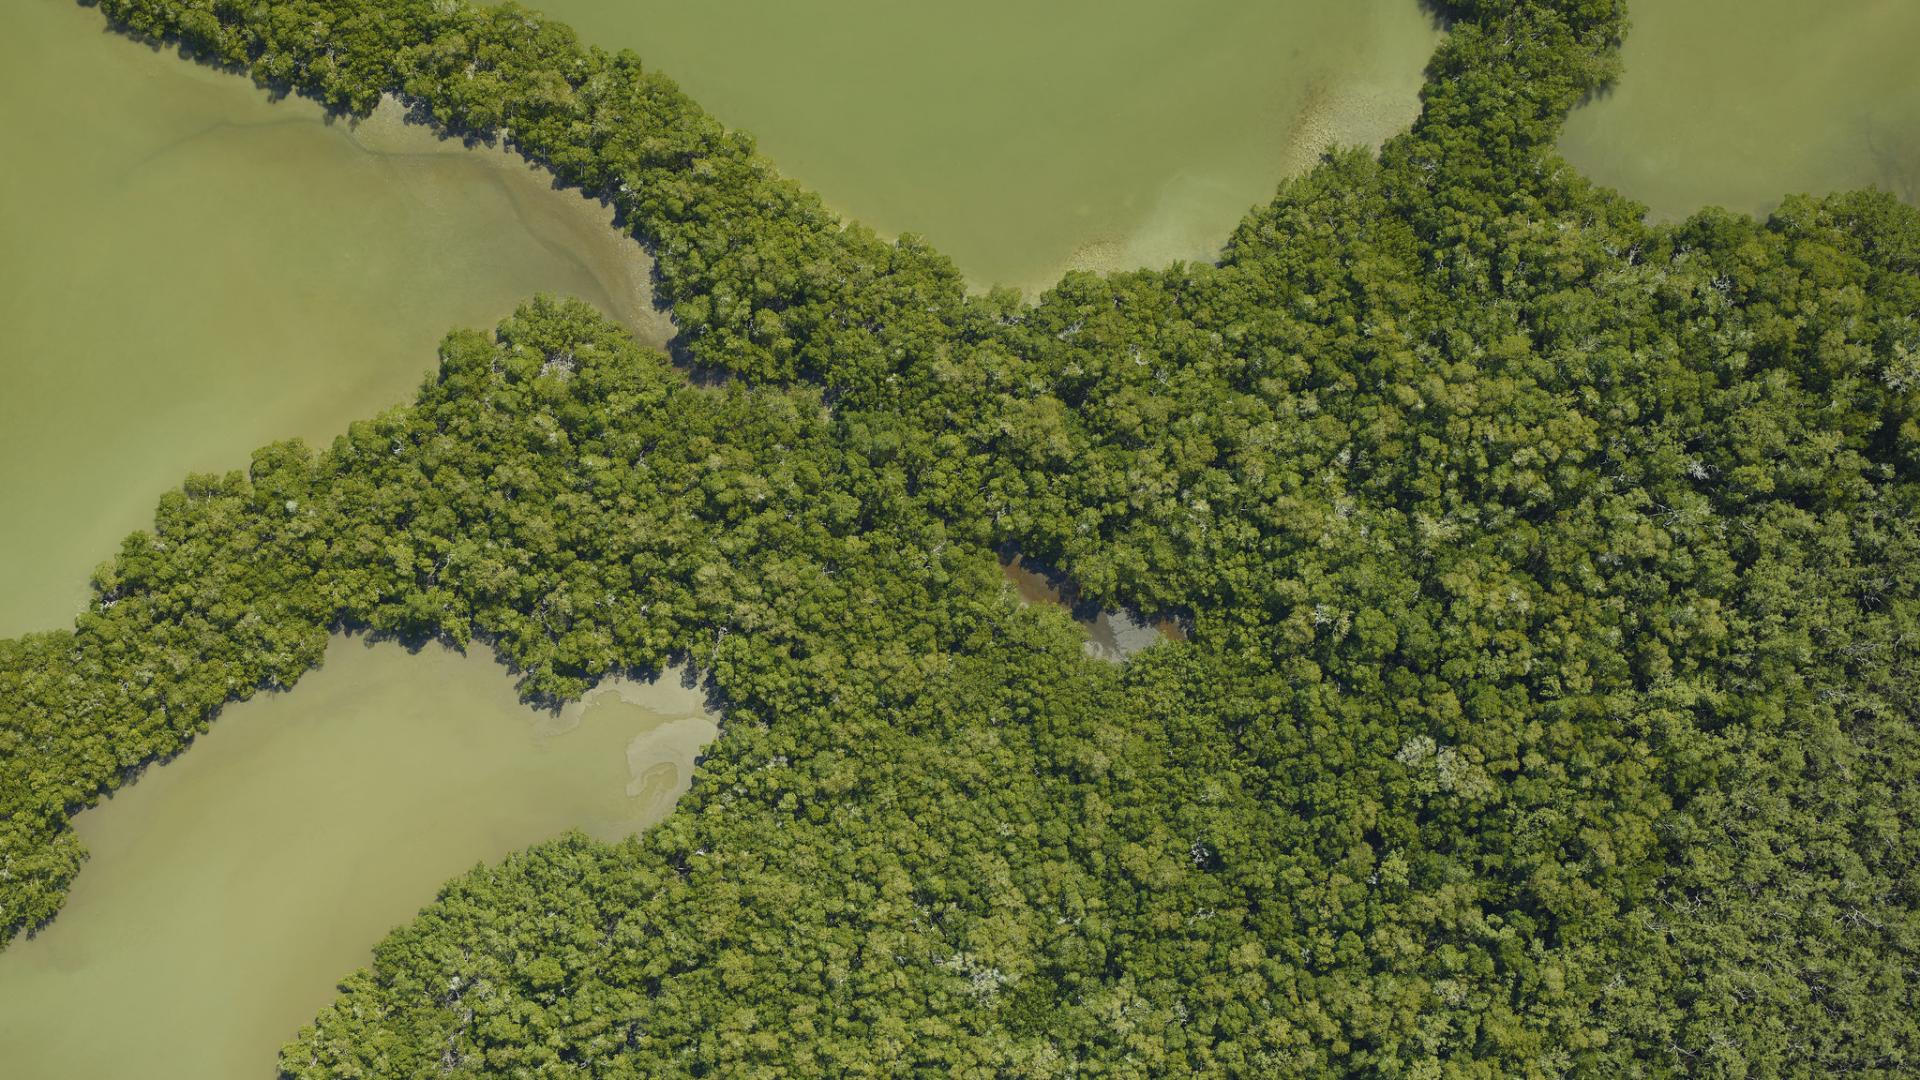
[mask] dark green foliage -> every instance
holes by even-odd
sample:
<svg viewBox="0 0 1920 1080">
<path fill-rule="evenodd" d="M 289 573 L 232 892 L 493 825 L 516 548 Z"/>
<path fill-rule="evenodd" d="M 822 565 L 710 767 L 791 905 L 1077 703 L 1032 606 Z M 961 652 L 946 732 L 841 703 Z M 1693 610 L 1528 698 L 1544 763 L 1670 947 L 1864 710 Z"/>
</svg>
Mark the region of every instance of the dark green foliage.
<svg viewBox="0 0 1920 1080">
<path fill-rule="evenodd" d="M 1920 1034 L 1915 662 L 1920 622 L 1920 215 L 1880 194 L 1791 199 L 1766 223 L 1711 211 L 1670 229 L 1578 178 L 1551 150 L 1563 113 L 1613 71 L 1619 3 L 1456 2 L 1415 129 L 1373 157 L 1338 154 L 1246 219 L 1219 265 L 1068 279 L 1029 307 L 1005 292 L 971 297 L 938 254 L 842 225 L 631 55 L 605 56 L 528 12 L 398 0 L 102 0 L 112 19 L 353 112 L 395 92 L 453 131 L 508 138 L 566 180 L 608 195 L 653 250 L 690 359 L 743 377 L 703 390 L 581 306 L 536 302 L 488 336 L 455 333 L 417 403 L 356 426 L 322 454 L 271 446 L 246 477 L 194 478 L 98 577 L 98 600 L 72 631 L 0 643 L 0 899 L 9 931 L 51 917 L 79 859 L 65 817 L 204 727 L 222 702 L 295 681 L 337 623 L 492 644 L 523 671 L 531 697 L 571 697 L 605 672 L 691 658 L 726 700 L 728 722 L 677 813 L 648 834 L 612 848 L 569 836 L 453 882 L 284 1053 L 286 1076 L 1010 1075 L 1747 1076 L 1912 1073 Z M 1004 543 L 1065 568 L 1094 599 L 1192 615 L 1193 635 L 1115 668 L 1086 659 L 1063 615 L 1013 605 L 987 552 Z"/>
</svg>

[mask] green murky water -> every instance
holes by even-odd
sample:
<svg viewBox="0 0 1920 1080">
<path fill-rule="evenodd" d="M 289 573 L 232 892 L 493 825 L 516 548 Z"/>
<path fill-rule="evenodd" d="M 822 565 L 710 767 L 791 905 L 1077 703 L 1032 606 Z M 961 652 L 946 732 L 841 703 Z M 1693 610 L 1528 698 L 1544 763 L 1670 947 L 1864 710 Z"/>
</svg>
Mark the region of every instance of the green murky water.
<svg viewBox="0 0 1920 1080">
<path fill-rule="evenodd" d="M 327 123 L 310 102 L 273 102 L 246 82 L 104 32 L 98 13 L 64 0 L 17 0 L 0 37 L 0 137 L 19 149 L 0 175 L 0 371 L 0 588 L 0 635 L 64 625 L 84 602 L 86 575 L 187 471 L 240 467 L 253 446 L 294 433 L 318 439 L 409 394 L 447 328 L 488 323 L 535 290 L 581 295 L 658 340 L 669 329 L 647 303 L 645 255 L 606 225 L 610 215 L 506 155 L 445 144 L 385 113 L 364 124 Z M 963 7 L 838 0 L 827 8 L 760 0 L 683 4 L 654 0 L 554 0 L 544 5 L 602 45 L 637 47 L 729 122 L 752 129 L 779 163 L 842 209 L 887 231 L 918 230 L 945 247 L 975 279 L 1042 286 L 1068 265 L 1109 268 L 1210 256 L 1240 216 L 1330 142 L 1375 143 L 1412 119 L 1422 66 L 1439 33 L 1413 0 L 1372 0 L 1340 5 L 1203 0 L 1193 5 L 988 0 Z"/>
<path fill-rule="evenodd" d="M 156 497 L 191 471 L 243 467 L 253 447 L 293 433 L 327 441 L 348 422 L 406 398 L 432 367 L 436 342 L 452 326 L 490 324 L 541 289 L 579 296 L 658 336 L 646 292 L 647 262 L 638 247 L 610 227 L 611 211 L 550 187 L 549 180 L 507 155 L 469 152 L 383 114 L 357 127 L 324 124 L 318 107 L 299 100 L 272 103 L 248 82 L 106 33 L 99 12 L 62 0 L 9 0 L 0 35 L 0 137 L 10 149 L 0 173 L 0 569 L 0 636 L 66 625 L 83 604 L 88 573 L 128 532 L 149 522 Z"/>
<path fill-rule="evenodd" d="M 887 233 L 918 232 L 951 256 L 976 281 L 1044 287 L 1068 266 L 1111 269 L 1211 257 L 1249 207 L 1270 198 L 1280 179 L 1311 164 L 1327 143 L 1375 144 L 1413 120 L 1424 66 L 1440 36 L 1415 0 L 1191 0 L 974 0 L 966 4 L 855 0 L 810 4 L 775 0 L 531 0 L 603 47 L 633 49 L 728 124 L 751 131 L 772 159 L 839 209 Z"/>
<path fill-rule="evenodd" d="M 578 827 L 607 839 L 624 835 L 664 817 L 689 781 L 695 756 L 716 730 L 698 695 L 669 675 L 656 684 L 612 684 L 556 717 L 519 705 L 508 676 L 491 658 L 336 638 L 325 665 L 289 692 L 232 706 L 190 750 L 75 820 L 91 853 L 60 916 L 41 934 L 0 953 L 0 1074 L 11 1080 L 220 1080 L 272 1076 L 277 1048 L 331 998 L 336 980 L 369 960 L 371 945 L 433 898 L 440 884 L 475 865 Z"/>
<path fill-rule="evenodd" d="M 1787 193 L 1836 191 L 1876 186 L 1920 202 L 1920 3 L 1915 0 L 1827 0 L 1817 5 L 1776 0 L 1631 0 L 1633 27 L 1624 49 L 1625 74 L 1612 92 L 1573 114 L 1561 143 L 1566 157 L 1590 176 L 1648 205 L 1658 219 L 1679 219 L 1708 204 L 1765 214 Z"/>
</svg>

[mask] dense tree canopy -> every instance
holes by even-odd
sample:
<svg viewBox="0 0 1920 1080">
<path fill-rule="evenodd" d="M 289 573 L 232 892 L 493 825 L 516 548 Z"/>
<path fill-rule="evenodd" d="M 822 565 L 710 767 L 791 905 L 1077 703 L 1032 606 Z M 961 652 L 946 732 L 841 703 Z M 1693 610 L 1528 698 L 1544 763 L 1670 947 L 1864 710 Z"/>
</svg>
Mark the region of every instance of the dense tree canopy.
<svg viewBox="0 0 1920 1080">
<path fill-rule="evenodd" d="M 73 629 L 0 644 L 0 924 L 13 933 L 52 917 L 81 857 L 66 817 L 204 729 L 224 702 L 295 683 L 339 623 L 497 647 L 536 697 L 573 697 L 604 673 L 692 659 L 724 699 L 728 720 L 676 814 L 647 834 L 610 847 L 571 835 L 453 881 L 283 1053 L 287 1077 L 786 1075 L 1754 1076 L 1911 1073 L 1920 1032 L 1920 753 L 1915 731 L 1920 582 L 1920 214 L 1878 193 L 1790 199 L 1766 222 L 1710 210 L 1672 227 L 1582 180 L 1552 150 L 1564 113 L 1610 76 L 1625 14 L 1610 0 L 1453 2 L 1416 126 L 1377 155 L 1337 154 L 1244 220 L 1218 264 L 1066 279 L 1031 305 L 1007 292 L 972 294 L 937 252 L 841 223 L 630 53 L 606 55 L 531 12 L 441 0 L 100 0 L 116 24 L 354 113 L 393 93 L 453 133 L 507 140 L 569 182 L 606 195 L 655 254 L 686 362 L 737 376 L 702 387 L 581 304 L 534 301 L 491 334 L 453 333 L 417 401 L 355 426 L 328 448 L 266 447 L 245 475 L 192 478 L 96 577 L 96 601 Z M 1115 667 L 1088 659 L 1064 615 L 1015 603 L 990 555 L 1005 544 L 1063 568 L 1096 600 L 1190 616 L 1193 634 Z"/>
</svg>

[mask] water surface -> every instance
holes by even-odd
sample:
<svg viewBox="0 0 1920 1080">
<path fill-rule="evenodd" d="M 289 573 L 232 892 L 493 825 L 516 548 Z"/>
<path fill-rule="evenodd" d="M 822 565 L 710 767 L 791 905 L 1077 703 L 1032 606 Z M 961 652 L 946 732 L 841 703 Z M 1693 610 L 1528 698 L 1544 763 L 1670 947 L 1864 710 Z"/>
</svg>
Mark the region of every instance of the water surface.
<svg viewBox="0 0 1920 1080">
<path fill-rule="evenodd" d="M 1624 74 L 1615 89 L 1571 116 L 1561 144 L 1566 157 L 1590 176 L 1650 206 L 1656 219 L 1679 219 L 1708 204 L 1764 215 L 1786 194 L 1880 187 L 1913 202 L 1920 198 L 1920 3 L 1915 0 L 1825 0 L 1817 5 L 1783 0 L 1631 0 L 1632 27 L 1623 50 Z"/>
<path fill-rule="evenodd" d="M 1002 575 L 1023 603 L 1052 606 L 1066 612 L 1080 627 L 1084 635 L 1083 646 L 1088 655 L 1111 662 L 1122 662 L 1161 640 L 1181 641 L 1187 638 L 1186 628 L 1178 621 L 1170 618 L 1143 619 L 1131 612 L 1119 609 L 1105 609 L 1080 599 L 1077 584 L 1063 575 L 1025 562 L 1020 556 L 1015 555 L 1000 562 Z"/>
<path fill-rule="evenodd" d="M 331 999 L 338 979 L 369 961 L 371 945 L 430 901 L 448 878 L 576 826 L 610 840 L 663 818 L 690 781 L 695 756 L 717 731 L 699 696 L 670 674 L 656 684 L 612 683 L 560 714 L 537 713 L 519 704 L 505 670 L 488 657 L 336 638 L 323 666 L 290 692 L 234 705 L 184 755 L 144 776 L 74 822 L 91 853 L 61 914 L 40 934 L 0 952 L 0 1075 L 10 1080 L 267 1080 L 281 1044 Z"/>
<path fill-rule="evenodd" d="M 729 125 L 749 130 L 783 171 L 818 191 L 836 208 L 887 233 L 920 232 L 977 280 L 1033 287 L 1049 284 L 1066 265 L 1110 270 L 1212 257 L 1247 209 L 1270 198 L 1281 179 L 1310 165 L 1328 143 L 1375 144 L 1409 124 L 1438 31 L 1416 0 L 980 0 L 946 4 L 892 0 L 701 0 L 534 0 L 530 5 L 572 24 L 590 43 L 636 51 Z"/>
<path fill-rule="evenodd" d="M 149 523 L 156 498 L 190 471 L 243 467 L 253 447 L 294 434 L 325 442 L 348 422 L 408 398 L 432 365 L 438 339 L 456 325 L 489 325 L 537 290 L 575 294 L 657 337 L 660 327 L 648 303 L 645 253 L 610 227 L 611 211 L 552 187 L 547 177 L 503 153 L 474 153 L 398 122 L 393 109 L 360 126 L 324 123 L 319 108 L 300 99 L 275 103 L 248 82 L 105 32 L 99 11 L 64 0 L 9 0 L 0 35 L 0 138 L 8 148 L 0 175 L 0 583 L 0 636 L 66 625 L 85 602 L 87 574 L 133 529 Z"/>
</svg>

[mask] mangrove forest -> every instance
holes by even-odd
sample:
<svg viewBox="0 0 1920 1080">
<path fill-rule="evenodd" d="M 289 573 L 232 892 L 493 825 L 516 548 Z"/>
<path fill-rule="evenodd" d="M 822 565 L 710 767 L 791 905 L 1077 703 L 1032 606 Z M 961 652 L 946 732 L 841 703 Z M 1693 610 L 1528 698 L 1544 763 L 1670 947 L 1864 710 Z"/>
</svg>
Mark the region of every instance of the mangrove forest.
<svg viewBox="0 0 1920 1080">
<path fill-rule="evenodd" d="M 531 704 L 558 709 L 609 679 L 697 678 L 720 721 L 671 814 L 625 836 L 569 831 L 461 873 L 381 942 L 279 1054 L 281 1077 L 1637 1077 L 1908 1076 L 1920 1069 L 1920 212 L 1883 190 L 1787 196 L 1763 218 L 1711 207 L 1668 221 L 1582 175 L 1558 150 L 1567 115 L 1620 80 L 1629 6 L 1617 0 L 1445 0 L 1414 121 L 1375 150 L 1334 147 L 1240 220 L 1214 259 L 1065 275 L 1036 295 L 975 284 L 931 242 L 848 221 L 632 51 L 606 51 L 529 8 L 454 0 L 96 0 L 113 30 L 350 120 L 395 107 L 450 138 L 510 150 L 595 200 L 651 255 L 653 297 L 673 318 L 665 350 L 584 301 L 541 294 L 489 329 L 452 329 L 418 393 L 330 438 L 265 445 L 244 470 L 190 475 L 97 571 L 73 626 L 0 641 L 0 935 L 51 932 L 86 857 L 69 819 L 193 747 L 239 701 L 300 689 L 338 633 L 498 654 Z M 1082 601 L 1170 629 L 1124 661 L 1093 655 L 1067 612 L 1023 600 L 1002 571 L 1013 557 L 1070 581 Z"/>
</svg>

